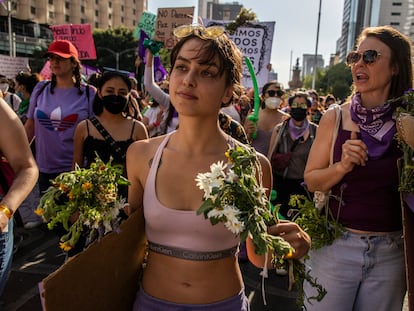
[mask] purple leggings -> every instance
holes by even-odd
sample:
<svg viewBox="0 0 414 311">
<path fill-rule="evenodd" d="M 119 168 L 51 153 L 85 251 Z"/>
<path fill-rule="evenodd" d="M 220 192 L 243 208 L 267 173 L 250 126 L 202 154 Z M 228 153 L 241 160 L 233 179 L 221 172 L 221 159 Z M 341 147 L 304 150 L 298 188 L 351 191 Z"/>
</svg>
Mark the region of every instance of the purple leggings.
<svg viewBox="0 0 414 311">
<path fill-rule="evenodd" d="M 133 311 L 212 311 L 210 310 L 219 311 L 250 311 L 247 297 L 245 296 L 244 289 L 237 295 L 229 298 L 225 300 L 219 302 L 208 304 L 179 304 L 159 299 L 151 296 L 144 292 L 144 291 L 141 287 L 137 294 L 135 302 L 134 301 Z"/>
</svg>

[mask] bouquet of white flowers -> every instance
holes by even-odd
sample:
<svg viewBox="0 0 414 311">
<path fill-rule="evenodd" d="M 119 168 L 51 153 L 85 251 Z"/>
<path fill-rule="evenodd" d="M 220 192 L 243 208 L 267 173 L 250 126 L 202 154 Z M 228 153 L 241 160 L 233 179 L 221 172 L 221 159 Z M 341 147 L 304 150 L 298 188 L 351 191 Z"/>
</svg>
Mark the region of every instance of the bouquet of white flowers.
<svg viewBox="0 0 414 311">
<path fill-rule="evenodd" d="M 282 237 L 270 235 L 267 231 L 267 227 L 278 223 L 277 208 L 272 209 L 266 194 L 266 189 L 261 186 L 261 167 L 254 149 L 247 146 L 238 146 L 234 148 L 229 148 L 225 154 L 229 163 L 220 162 L 212 164 L 209 172 L 198 174 L 196 180 L 198 187 L 204 191 L 203 203 L 196 213 L 201 214 L 214 225 L 221 222 L 233 233 L 240 236 L 241 241 L 245 241 L 247 236 L 251 236 L 257 255 L 266 254 L 271 250 L 275 267 L 282 267 L 290 272 L 290 289 L 294 281 L 300 295 L 300 303 L 304 299 L 302 285 L 304 278 L 318 289 L 318 296 L 310 298 L 321 300 L 326 292 L 309 274 L 305 272 L 304 265 L 301 261 L 289 259 L 295 250 Z M 260 178 L 258 183 L 257 176 Z"/>
</svg>

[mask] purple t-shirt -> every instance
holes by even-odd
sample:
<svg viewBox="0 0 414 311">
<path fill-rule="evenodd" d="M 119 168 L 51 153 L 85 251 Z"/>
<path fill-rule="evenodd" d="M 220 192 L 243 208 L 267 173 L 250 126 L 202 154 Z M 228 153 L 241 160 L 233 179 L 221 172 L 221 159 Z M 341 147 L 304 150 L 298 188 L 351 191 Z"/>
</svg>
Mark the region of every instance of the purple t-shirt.
<svg viewBox="0 0 414 311">
<path fill-rule="evenodd" d="M 78 88 L 54 88 L 54 94 L 50 93 L 50 83 L 44 88 L 45 81 L 37 84 L 31 96 L 27 117 L 34 120 L 36 151 L 36 159 L 40 172 L 45 173 L 59 173 L 72 170 L 74 133 L 76 127 L 79 122 L 92 116 L 93 115 L 92 104 L 96 91 L 94 87 L 90 86 L 81 86 L 83 94 L 79 94 Z"/>
</svg>

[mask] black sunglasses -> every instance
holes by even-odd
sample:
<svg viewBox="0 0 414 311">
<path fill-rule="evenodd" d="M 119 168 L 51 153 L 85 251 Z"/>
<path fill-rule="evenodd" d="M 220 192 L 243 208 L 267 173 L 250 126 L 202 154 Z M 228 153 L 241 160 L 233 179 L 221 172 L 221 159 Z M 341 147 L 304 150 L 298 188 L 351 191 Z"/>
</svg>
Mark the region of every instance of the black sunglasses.
<svg viewBox="0 0 414 311">
<path fill-rule="evenodd" d="M 276 90 L 269 90 L 265 93 L 267 93 L 269 97 L 275 97 L 277 94 L 277 97 L 282 97 L 284 93 L 284 92 L 280 90 L 274 91 Z"/>
<path fill-rule="evenodd" d="M 361 52 L 353 51 L 349 53 L 346 59 L 346 61 L 348 65 L 352 65 L 358 62 L 361 58 L 361 55 L 365 64 L 370 64 L 374 63 L 381 54 L 375 50 L 367 50 L 363 52 Z"/>
</svg>

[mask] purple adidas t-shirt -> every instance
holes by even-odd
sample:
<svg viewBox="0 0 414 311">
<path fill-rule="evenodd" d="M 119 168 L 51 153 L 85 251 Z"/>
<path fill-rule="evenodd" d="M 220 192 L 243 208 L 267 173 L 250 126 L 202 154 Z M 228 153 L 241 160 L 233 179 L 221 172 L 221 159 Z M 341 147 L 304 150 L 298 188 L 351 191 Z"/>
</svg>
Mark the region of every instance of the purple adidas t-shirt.
<svg viewBox="0 0 414 311">
<path fill-rule="evenodd" d="M 30 99 L 30 105 L 28 110 L 27 117 L 34 120 L 36 151 L 36 159 L 40 172 L 45 173 L 59 173 L 72 170 L 74 133 L 78 122 L 93 116 L 92 104 L 96 91 L 94 87 L 89 86 L 87 91 L 86 85 L 81 87 L 83 94 L 78 94 L 78 89 L 74 87 L 70 88 L 54 88 L 54 94 L 50 94 L 50 83 L 44 88 L 45 81 L 37 84 Z M 86 94 L 89 90 L 89 96 Z"/>
</svg>

